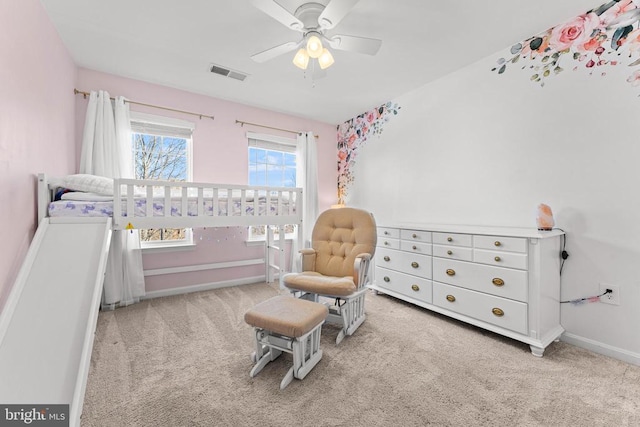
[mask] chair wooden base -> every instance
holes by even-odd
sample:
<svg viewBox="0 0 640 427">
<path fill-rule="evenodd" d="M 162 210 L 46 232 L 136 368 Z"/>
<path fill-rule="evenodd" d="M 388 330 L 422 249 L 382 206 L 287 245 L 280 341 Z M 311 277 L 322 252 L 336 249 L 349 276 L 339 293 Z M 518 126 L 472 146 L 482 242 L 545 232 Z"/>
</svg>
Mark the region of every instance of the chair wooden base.
<svg viewBox="0 0 640 427">
<path fill-rule="evenodd" d="M 320 302 L 320 297 L 331 298 L 337 300 L 336 304 L 325 303 L 329 309 L 329 313 L 326 320 L 328 322 L 342 327 L 336 339 L 336 344 L 340 344 L 345 337 L 353 334 L 357 329 L 366 319 L 365 308 L 365 295 L 368 288 L 363 288 L 348 296 L 340 296 L 320 295 L 312 293 L 292 290 L 294 296 L 314 302 Z"/>
<path fill-rule="evenodd" d="M 293 365 L 289 370 L 281 382 L 280 389 L 284 389 L 295 378 L 302 380 L 312 370 L 322 357 L 322 351 L 320 347 L 321 326 L 325 322 L 321 322 L 308 333 L 300 337 L 287 337 L 259 328 L 255 328 L 256 346 L 256 351 L 252 352 L 251 359 L 255 364 L 250 373 L 250 377 L 254 377 L 270 362 L 278 358 L 284 351 L 293 354 Z"/>
</svg>

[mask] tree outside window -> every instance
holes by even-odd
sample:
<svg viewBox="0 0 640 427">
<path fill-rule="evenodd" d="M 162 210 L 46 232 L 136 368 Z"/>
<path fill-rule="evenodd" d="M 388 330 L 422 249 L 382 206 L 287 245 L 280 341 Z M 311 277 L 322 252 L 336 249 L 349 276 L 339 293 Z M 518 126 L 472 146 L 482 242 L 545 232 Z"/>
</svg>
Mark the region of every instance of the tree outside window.
<svg viewBox="0 0 640 427">
<path fill-rule="evenodd" d="M 187 151 L 187 140 L 183 138 L 179 138 L 145 134 L 135 133 L 133 135 L 135 175 L 136 179 L 149 179 L 179 181 L 186 181 L 188 176 Z"/>
<path fill-rule="evenodd" d="M 134 159 L 135 179 L 175 181 L 187 181 L 189 168 L 188 147 L 189 141 L 185 138 L 133 132 L 132 140 Z M 158 229 L 146 229 L 140 230 L 141 241 L 146 242 L 177 241 L 185 240 L 187 229 L 165 228 Z"/>
</svg>

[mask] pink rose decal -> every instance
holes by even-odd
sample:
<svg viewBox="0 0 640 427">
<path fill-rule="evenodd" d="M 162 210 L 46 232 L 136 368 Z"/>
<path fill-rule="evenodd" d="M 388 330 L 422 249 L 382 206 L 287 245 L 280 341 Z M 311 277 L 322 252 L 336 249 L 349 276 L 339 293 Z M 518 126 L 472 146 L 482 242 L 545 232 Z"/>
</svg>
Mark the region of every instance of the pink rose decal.
<svg viewBox="0 0 640 427">
<path fill-rule="evenodd" d="M 566 68 L 576 70 L 586 70 L 591 75 L 607 76 L 606 67 L 625 65 L 631 67 L 640 67 L 640 1 L 627 0 L 607 1 L 602 5 L 537 35 L 515 44 L 510 49 L 511 58 L 498 58 L 496 66 L 491 69 L 499 74 L 504 73 L 511 64 L 517 64 L 517 68 L 524 70 L 533 70 L 530 80 L 544 86 L 547 78 L 561 74 Z M 626 80 L 634 86 L 639 86 L 637 70 Z M 531 65 L 523 65 L 522 61 L 530 61 Z"/>
<path fill-rule="evenodd" d="M 585 15 L 581 15 L 566 23 L 555 27 L 552 29 L 549 41 L 549 46 L 555 50 L 560 51 L 573 47 L 575 47 L 580 50 L 584 50 L 583 45 L 590 42 L 593 33 L 600 25 L 600 20 L 598 16 L 593 13 L 589 13 Z"/>
<path fill-rule="evenodd" d="M 387 103 L 364 113 L 338 126 L 337 144 L 338 148 L 338 190 L 339 204 L 344 202 L 343 198 L 347 193 L 347 189 L 354 179 L 351 168 L 355 163 L 355 159 L 359 151 L 371 135 L 378 135 L 382 132 L 384 123 L 388 121 L 389 117 L 397 114 L 401 107 L 388 101 Z"/>
</svg>

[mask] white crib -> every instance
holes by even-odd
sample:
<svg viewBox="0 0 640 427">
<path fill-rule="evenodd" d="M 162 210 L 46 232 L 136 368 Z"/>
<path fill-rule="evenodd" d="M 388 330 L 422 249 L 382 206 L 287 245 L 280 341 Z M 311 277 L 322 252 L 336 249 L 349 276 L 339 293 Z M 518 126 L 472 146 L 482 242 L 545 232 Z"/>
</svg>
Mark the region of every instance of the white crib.
<svg viewBox="0 0 640 427">
<path fill-rule="evenodd" d="M 45 174 L 38 174 L 38 214 L 39 226 L 0 318 L 0 402 L 7 404 L 69 404 L 69 425 L 79 425 L 101 295 L 112 230 L 152 228 L 183 228 L 263 225 L 281 227 L 290 224 L 297 225 L 299 247 L 302 247 L 300 228 L 302 221 L 302 190 L 298 188 L 228 185 L 201 183 L 146 181 L 125 179 L 114 180 L 113 200 L 94 200 L 53 202 L 54 190 Z M 282 275 L 283 267 L 274 261 L 284 261 L 284 233 L 282 229 L 276 242 L 271 231 L 265 243 L 265 273 L 268 281 L 274 280 L 275 273 Z"/>
</svg>

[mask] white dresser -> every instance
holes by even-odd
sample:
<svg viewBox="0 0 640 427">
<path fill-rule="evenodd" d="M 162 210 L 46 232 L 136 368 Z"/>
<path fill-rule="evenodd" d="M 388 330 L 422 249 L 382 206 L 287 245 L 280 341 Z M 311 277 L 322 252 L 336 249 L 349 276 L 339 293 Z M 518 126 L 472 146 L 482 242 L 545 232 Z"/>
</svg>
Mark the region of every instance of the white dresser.
<svg viewBox="0 0 640 427">
<path fill-rule="evenodd" d="M 369 288 L 451 317 L 529 344 L 533 355 L 541 357 L 546 347 L 564 332 L 560 322 L 560 261 L 562 230 L 544 231 L 522 228 L 412 224 L 392 227 L 378 227 L 378 245 L 376 249 L 374 279 Z"/>
</svg>

